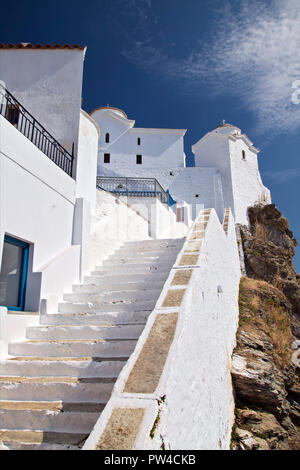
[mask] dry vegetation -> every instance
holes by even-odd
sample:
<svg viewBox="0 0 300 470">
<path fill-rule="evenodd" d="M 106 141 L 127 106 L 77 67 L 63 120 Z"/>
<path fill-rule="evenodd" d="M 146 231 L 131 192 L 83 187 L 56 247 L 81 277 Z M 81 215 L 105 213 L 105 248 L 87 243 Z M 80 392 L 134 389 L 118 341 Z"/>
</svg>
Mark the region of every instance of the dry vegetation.
<svg viewBox="0 0 300 470">
<path fill-rule="evenodd" d="M 279 365 L 285 366 L 289 361 L 291 354 L 291 343 L 292 341 L 289 314 L 289 302 L 282 293 L 275 287 L 264 281 L 256 280 L 245 277 L 241 279 L 239 296 L 240 318 L 240 326 L 245 332 L 254 333 L 256 329 L 258 333 L 263 332 L 274 347 L 270 352 L 273 356 L 275 362 Z"/>
<path fill-rule="evenodd" d="M 257 221 L 256 220 L 255 229 L 255 234 L 256 238 L 263 242 L 267 242 L 270 241 L 269 232 L 268 228 L 263 224 Z"/>
</svg>

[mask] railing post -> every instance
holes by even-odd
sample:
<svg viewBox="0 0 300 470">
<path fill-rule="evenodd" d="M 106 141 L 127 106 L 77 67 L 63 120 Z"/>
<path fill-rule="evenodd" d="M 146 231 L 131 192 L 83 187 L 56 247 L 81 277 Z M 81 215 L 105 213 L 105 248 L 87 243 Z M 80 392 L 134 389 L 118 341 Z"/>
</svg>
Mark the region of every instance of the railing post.
<svg viewBox="0 0 300 470">
<path fill-rule="evenodd" d="M 71 176 L 72 178 L 73 174 L 73 170 L 74 154 L 74 141 L 72 144 L 72 148 L 71 159 L 70 172 L 69 176 Z"/>
<path fill-rule="evenodd" d="M 33 119 L 32 124 L 31 138 L 30 139 L 32 143 L 33 141 L 33 135 L 35 127 L 35 119 Z"/>
</svg>

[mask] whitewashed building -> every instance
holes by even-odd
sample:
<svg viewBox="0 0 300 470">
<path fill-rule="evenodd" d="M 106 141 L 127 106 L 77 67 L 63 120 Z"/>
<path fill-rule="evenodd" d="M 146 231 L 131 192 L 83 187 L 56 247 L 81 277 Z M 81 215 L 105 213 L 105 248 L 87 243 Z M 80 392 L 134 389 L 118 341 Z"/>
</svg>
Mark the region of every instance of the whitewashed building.
<svg viewBox="0 0 300 470">
<path fill-rule="evenodd" d="M 258 151 L 240 128 L 224 123 L 202 137 L 192 148 L 195 155 L 195 167 L 186 167 L 184 149 L 185 129 L 138 129 L 122 110 L 110 106 L 98 108 L 89 115 L 81 109 L 82 74 L 86 48 L 77 46 L 21 44 L 0 46 L 0 449 L 228 449 L 234 417 L 234 403 L 230 371 L 230 365 L 238 321 L 238 294 L 241 272 L 236 230 L 236 223 L 247 224 L 247 207 L 257 202 L 270 202 L 270 193 L 261 181 L 257 158 Z"/>
<path fill-rule="evenodd" d="M 263 186 L 259 171 L 257 157 L 259 150 L 255 148 L 247 136 L 237 127 L 230 124 L 221 124 L 215 129 L 208 133 L 192 146 L 192 150 L 195 155 L 195 167 L 186 167 L 183 145 L 183 136 L 187 130 L 175 129 L 154 129 L 134 128 L 134 120 L 129 120 L 124 112 L 116 108 L 106 107 L 97 109 L 90 114 L 100 126 L 102 132 L 99 140 L 98 157 L 98 176 L 117 177 L 155 178 L 171 195 L 178 203 L 190 206 L 193 220 L 197 212 L 196 207 L 214 207 L 222 220 L 225 207 L 231 208 L 237 223 L 247 224 L 247 207 L 261 200 L 270 201 L 270 194 L 268 189 Z"/>
<path fill-rule="evenodd" d="M 0 284 L 0 305 L 7 305 L 14 310 L 40 311 L 40 300 L 52 296 L 60 297 L 67 286 L 81 277 L 85 262 L 84 227 L 88 230 L 88 217 L 95 212 L 96 196 L 96 168 L 99 128 L 89 115 L 81 109 L 82 74 L 85 49 L 78 46 L 33 46 L 29 44 L 0 46 L 0 202 L 0 258 L 2 265 Z M 9 289 L 6 283 L 6 272 L 11 272 L 11 264 L 16 263 L 14 276 L 9 276 Z"/>
</svg>

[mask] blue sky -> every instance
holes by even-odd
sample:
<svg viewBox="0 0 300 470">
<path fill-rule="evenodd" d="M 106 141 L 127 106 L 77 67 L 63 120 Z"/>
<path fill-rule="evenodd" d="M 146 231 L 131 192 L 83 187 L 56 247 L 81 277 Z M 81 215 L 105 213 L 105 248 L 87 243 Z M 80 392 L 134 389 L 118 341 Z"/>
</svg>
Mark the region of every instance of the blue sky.
<svg viewBox="0 0 300 470">
<path fill-rule="evenodd" d="M 260 150 L 259 163 L 264 183 L 271 189 L 273 201 L 288 219 L 295 236 L 300 240 L 299 198 L 300 194 L 300 6 L 299 0 L 189 0 L 107 0 L 69 1 L 17 0 L 1 4 L 1 25 L 0 41 L 6 43 L 13 42 L 78 44 L 87 46 L 84 70 L 83 107 L 88 112 L 99 106 L 108 104 L 123 109 L 131 119 L 135 119 L 138 127 L 188 128 L 184 147 L 190 164 L 194 163 L 190 146 L 224 119 L 241 128 Z M 295 269 L 300 273 L 300 248 L 296 248 Z"/>
</svg>

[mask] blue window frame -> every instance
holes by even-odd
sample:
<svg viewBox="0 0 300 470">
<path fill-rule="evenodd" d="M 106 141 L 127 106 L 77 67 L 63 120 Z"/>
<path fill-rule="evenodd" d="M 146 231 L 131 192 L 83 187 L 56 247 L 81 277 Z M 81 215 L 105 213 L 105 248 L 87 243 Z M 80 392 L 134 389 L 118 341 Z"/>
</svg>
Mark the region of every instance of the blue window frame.
<svg viewBox="0 0 300 470">
<path fill-rule="evenodd" d="M 0 275 L 0 305 L 6 306 L 10 310 L 20 311 L 24 310 L 26 284 L 28 265 L 29 244 L 5 234 L 4 241 L 2 261 Z"/>
</svg>

